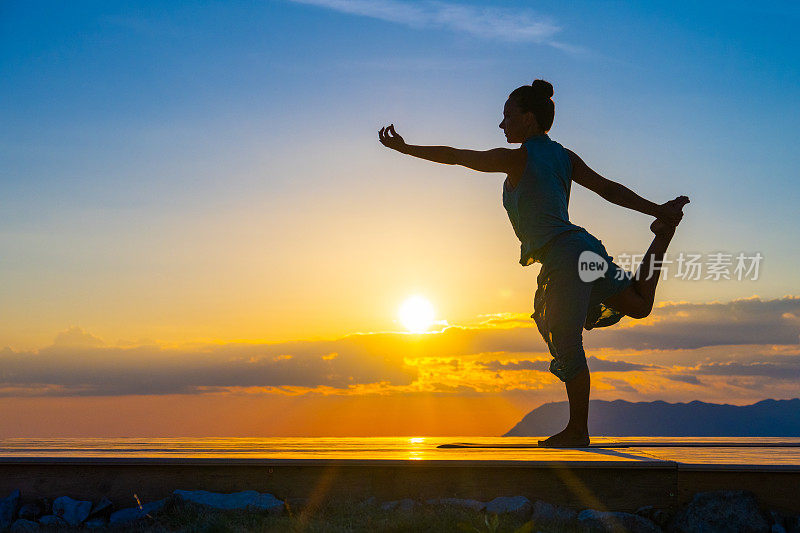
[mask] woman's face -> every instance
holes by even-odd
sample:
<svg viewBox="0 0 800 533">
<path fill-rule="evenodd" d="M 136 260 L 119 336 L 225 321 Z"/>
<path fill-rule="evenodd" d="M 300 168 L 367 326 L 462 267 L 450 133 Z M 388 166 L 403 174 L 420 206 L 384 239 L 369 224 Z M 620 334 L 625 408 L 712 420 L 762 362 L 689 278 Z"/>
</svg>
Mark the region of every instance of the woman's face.
<svg viewBox="0 0 800 533">
<path fill-rule="evenodd" d="M 535 115 L 531 112 L 525 112 L 521 110 L 516 101 L 512 99 L 508 99 L 505 104 L 503 114 L 503 119 L 499 126 L 504 132 L 508 143 L 522 143 L 531 136 L 537 133 L 539 129 L 535 119 Z"/>
</svg>

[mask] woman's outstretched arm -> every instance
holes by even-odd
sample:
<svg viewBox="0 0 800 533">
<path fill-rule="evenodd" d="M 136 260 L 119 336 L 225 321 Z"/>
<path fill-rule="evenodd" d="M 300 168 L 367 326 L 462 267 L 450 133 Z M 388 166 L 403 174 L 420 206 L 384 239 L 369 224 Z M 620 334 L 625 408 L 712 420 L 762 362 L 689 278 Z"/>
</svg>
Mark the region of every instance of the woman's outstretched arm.
<svg viewBox="0 0 800 533">
<path fill-rule="evenodd" d="M 497 148 L 485 151 L 458 149 L 447 146 L 419 146 L 406 144 L 402 137 L 395 132 L 394 125 L 379 130 L 379 139 L 382 144 L 401 153 L 438 163 L 463 166 L 480 172 L 498 172 L 511 173 L 517 170 L 524 170 L 525 160 L 524 149 Z"/>
<path fill-rule="evenodd" d="M 666 221 L 676 225 L 680 222 L 683 212 L 668 202 L 664 204 L 657 204 L 641 197 L 623 185 L 605 178 L 593 170 L 578 156 L 574 152 L 567 150 L 572 163 L 572 180 L 595 192 L 602 197 L 610 202 Z"/>
</svg>

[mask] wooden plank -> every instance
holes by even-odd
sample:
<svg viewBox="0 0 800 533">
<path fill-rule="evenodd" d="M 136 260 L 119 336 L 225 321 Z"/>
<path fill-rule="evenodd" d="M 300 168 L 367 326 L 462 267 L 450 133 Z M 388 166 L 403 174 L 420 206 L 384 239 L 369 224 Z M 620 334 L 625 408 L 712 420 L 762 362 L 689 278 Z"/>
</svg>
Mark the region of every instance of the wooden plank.
<svg viewBox="0 0 800 533">
<path fill-rule="evenodd" d="M 670 442 L 666 443 L 640 442 L 612 442 L 608 443 L 591 444 L 584 447 L 561 448 L 568 449 L 607 448 L 611 449 L 620 448 L 800 448 L 800 442 L 787 442 L 771 443 L 755 442 L 751 443 L 743 442 Z M 537 444 L 521 443 L 497 443 L 487 444 L 465 443 L 438 444 L 437 449 L 543 449 L 552 447 L 541 447 Z"/>
<path fill-rule="evenodd" d="M 4 457 L 0 462 L 0 495 L 20 488 L 24 502 L 39 497 L 53 498 L 65 495 L 75 498 L 97 500 L 106 496 L 119 507 L 133 506 L 135 493 L 144 503 L 168 496 L 176 489 L 200 489 L 221 492 L 252 490 L 271 493 L 282 499 L 292 498 L 320 503 L 337 499 L 361 501 L 374 496 L 380 501 L 411 498 L 423 501 L 430 498 L 455 497 L 487 501 L 499 496 L 521 495 L 579 509 L 588 508 L 630 511 L 645 505 L 667 508 L 687 503 L 695 492 L 737 489 L 752 491 L 764 507 L 790 512 L 800 512 L 800 470 L 791 471 L 747 469 L 735 470 L 729 465 L 684 465 L 669 461 L 592 462 L 568 461 L 536 462 L 463 461 L 269 460 L 184 459 L 180 460 L 159 459 L 21 458 L 17 462 Z"/>
<path fill-rule="evenodd" d="M 53 498 L 68 495 L 74 498 L 95 500 L 106 496 L 120 508 L 134 505 L 133 493 L 144 502 L 160 499 L 170 495 L 174 489 L 199 489 L 221 492 L 252 490 L 271 493 L 281 499 L 300 499 L 319 503 L 337 499 L 360 501 L 374 496 L 380 501 L 412 498 L 421 501 L 432 498 L 453 497 L 488 501 L 499 496 L 523 495 L 533 501 L 538 499 L 579 508 L 611 509 L 632 511 L 643 505 L 669 505 L 675 494 L 676 472 L 675 467 L 652 469 L 630 468 L 570 468 L 566 466 L 545 468 L 498 466 L 479 468 L 469 464 L 441 466 L 416 461 L 400 466 L 373 465 L 369 466 L 334 463 L 325 465 L 251 464 L 153 464 L 125 465 L 105 463 L 99 464 L 16 464 L 5 462 L 0 465 L 0 495 L 20 488 L 24 500 L 39 497 Z"/>
</svg>

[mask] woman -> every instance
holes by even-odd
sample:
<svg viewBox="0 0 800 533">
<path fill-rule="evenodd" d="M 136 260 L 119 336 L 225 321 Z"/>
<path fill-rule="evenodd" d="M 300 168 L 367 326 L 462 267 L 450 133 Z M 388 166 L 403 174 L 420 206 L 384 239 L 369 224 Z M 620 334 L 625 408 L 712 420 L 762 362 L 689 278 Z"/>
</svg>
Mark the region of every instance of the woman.
<svg viewBox="0 0 800 533">
<path fill-rule="evenodd" d="M 485 151 L 462 150 L 446 146 L 416 146 L 406 144 L 392 125 L 379 130 L 379 140 L 383 145 L 403 153 L 438 163 L 461 165 L 477 171 L 505 173 L 503 203 L 515 232 L 521 242 L 521 265 L 526 266 L 539 261 L 542 265 L 535 294 L 533 318 L 552 355 L 550 371 L 565 383 L 570 405 L 570 418 L 565 430 L 538 443 L 548 447 L 580 447 L 589 445 L 588 418 L 590 378 L 582 343 L 582 329 L 610 326 L 626 315 L 638 319 L 647 317 L 652 309 L 663 256 L 683 215 L 682 208 L 690 200 L 685 195 L 659 205 L 642 198 L 627 188 L 594 172 L 576 154 L 547 137 L 554 118 L 553 87 L 545 80 L 536 80 L 530 85 L 517 88 L 507 97 L 500 126 L 510 144 L 522 143 L 518 149 L 498 148 Z M 636 275 L 631 278 L 614 263 L 599 240 L 582 228 L 569 222 L 567 210 L 571 180 L 579 183 L 613 203 L 656 217 L 650 228 L 655 235 Z M 588 258 L 603 266 L 592 279 L 587 281 L 592 272 L 580 272 L 578 262 Z"/>
</svg>

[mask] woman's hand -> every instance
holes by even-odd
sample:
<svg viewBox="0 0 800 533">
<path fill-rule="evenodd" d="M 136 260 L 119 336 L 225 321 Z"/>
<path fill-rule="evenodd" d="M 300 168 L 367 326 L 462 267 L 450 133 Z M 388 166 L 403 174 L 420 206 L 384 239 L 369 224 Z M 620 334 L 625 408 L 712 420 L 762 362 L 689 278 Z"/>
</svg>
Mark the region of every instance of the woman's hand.
<svg viewBox="0 0 800 533">
<path fill-rule="evenodd" d="M 656 214 L 656 218 L 673 226 L 677 226 L 681 221 L 683 214 L 682 209 L 684 205 L 690 201 L 687 196 L 680 196 L 676 198 L 658 206 Z"/>
<path fill-rule="evenodd" d="M 379 129 L 379 140 L 384 146 L 402 152 L 406 144 L 402 137 L 396 133 L 396 132 L 392 123 L 390 126 Z"/>
</svg>

